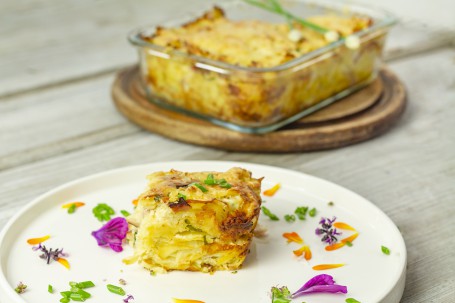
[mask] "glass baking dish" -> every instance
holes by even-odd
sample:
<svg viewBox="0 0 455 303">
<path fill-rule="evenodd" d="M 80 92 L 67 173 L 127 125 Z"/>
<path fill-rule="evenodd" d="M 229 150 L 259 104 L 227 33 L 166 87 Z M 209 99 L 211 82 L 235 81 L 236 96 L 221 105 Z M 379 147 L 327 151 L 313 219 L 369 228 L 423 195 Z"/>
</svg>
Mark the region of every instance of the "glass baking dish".
<svg viewBox="0 0 455 303">
<path fill-rule="evenodd" d="M 366 29 L 355 33 L 359 43 L 357 48 L 348 47 L 345 40 L 341 39 L 277 66 L 269 67 L 251 67 L 239 66 L 167 48 L 149 42 L 143 38 L 152 35 L 158 27 L 177 27 L 197 19 L 204 11 L 192 13 L 155 26 L 146 27 L 133 31 L 128 37 L 130 42 L 138 48 L 141 79 L 149 101 L 171 110 L 209 121 L 217 125 L 241 132 L 261 134 L 273 131 L 314 112 L 344 97 L 368 84 L 377 76 L 381 61 L 382 52 L 387 32 L 396 21 L 394 17 L 383 10 L 344 3 L 337 1 L 320 0 L 316 1 L 289 0 L 283 2 L 283 6 L 299 17 L 306 18 L 310 16 L 326 14 L 369 16 L 373 21 L 372 25 Z M 285 22 L 284 18 L 240 1 L 216 4 L 225 11 L 227 17 L 232 20 L 260 20 L 279 23 Z M 205 11 L 211 10 L 208 6 Z"/>
</svg>

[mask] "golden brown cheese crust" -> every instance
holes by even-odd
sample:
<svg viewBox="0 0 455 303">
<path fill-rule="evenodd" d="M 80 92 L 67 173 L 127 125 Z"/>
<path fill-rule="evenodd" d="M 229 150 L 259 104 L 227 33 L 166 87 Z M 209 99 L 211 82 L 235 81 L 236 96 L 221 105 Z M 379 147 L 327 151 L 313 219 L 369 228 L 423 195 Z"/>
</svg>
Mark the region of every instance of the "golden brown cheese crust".
<svg viewBox="0 0 455 303">
<path fill-rule="evenodd" d="M 187 173 L 174 170 L 167 172 L 157 172 L 148 176 L 149 182 L 149 187 L 139 198 L 134 214 L 127 218 L 130 225 L 130 230 L 128 238 L 135 251 L 135 255 L 127 261 L 132 262 L 137 261 L 146 268 L 155 272 L 163 272 L 171 270 L 182 270 L 211 272 L 217 270 L 234 270 L 239 268 L 245 259 L 259 215 L 261 202 L 260 193 L 261 180 L 252 178 L 250 172 L 239 168 L 233 168 L 224 173 L 210 172 Z M 211 174 L 218 184 L 209 185 L 204 183 Z M 219 181 L 224 179 L 226 183 L 221 186 Z"/>
<path fill-rule="evenodd" d="M 181 27 L 171 28 L 159 28 L 153 36 L 144 38 L 154 44 L 185 52 L 189 54 L 196 55 L 240 66 L 255 67 L 270 67 L 277 66 L 328 44 L 324 36 L 310 29 L 294 24 L 293 26 L 301 31 L 303 37 L 298 41 L 293 41 L 288 38 L 290 27 L 287 23 L 277 24 L 254 20 L 233 21 L 226 18 L 223 11 L 217 7 L 208 12 L 198 19 Z M 333 15 L 309 17 L 308 20 L 318 25 L 337 32 L 343 36 L 346 36 L 370 26 L 372 22 L 370 18 L 354 16 L 348 17 Z"/>
<path fill-rule="evenodd" d="M 289 28 L 288 24 L 275 24 L 253 20 L 241 21 L 232 21 L 227 19 L 221 10 L 215 9 L 198 19 L 181 27 L 171 28 L 159 28 L 153 36 L 145 36 L 141 38 L 166 48 L 159 55 L 147 48 L 141 49 L 141 74 L 151 96 L 172 105 L 198 114 L 247 127 L 260 127 L 267 126 L 293 116 L 333 95 L 353 86 L 366 83 L 374 77 L 379 63 L 385 38 L 385 31 L 376 31 L 363 37 L 357 49 L 350 49 L 342 45 L 309 60 L 297 63 L 288 68 L 264 71 L 245 70 L 233 68 L 221 73 L 215 64 L 215 68 L 204 67 L 194 58 L 175 54 L 175 50 L 232 64 L 249 67 L 275 67 L 326 45 L 327 41 L 318 33 L 302 27 L 303 38 L 295 43 L 288 38 Z M 347 35 L 371 26 L 372 20 L 366 17 L 344 17 L 329 15 L 310 17 L 313 22 Z"/>
</svg>

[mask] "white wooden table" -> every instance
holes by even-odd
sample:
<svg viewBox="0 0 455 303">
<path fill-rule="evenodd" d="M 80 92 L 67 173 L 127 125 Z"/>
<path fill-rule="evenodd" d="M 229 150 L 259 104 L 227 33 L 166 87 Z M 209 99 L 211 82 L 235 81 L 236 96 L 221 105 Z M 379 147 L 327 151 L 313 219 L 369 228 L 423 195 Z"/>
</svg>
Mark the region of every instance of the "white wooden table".
<svg viewBox="0 0 455 303">
<path fill-rule="evenodd" d="M 0 229 L 4 226 L 9 218 L 33 198 L 67 181 L 112 168 L 149 162 L 179 160 L 222 160 L 243 161 L 273 165 L 300 171 L 333 181 L 354 191 L 374 202 L 397 224 L 405 239 L 408 251 L 408 269 L 406 287 L 402 302 L 455 302 L 455 170 L 455 26 L 446 11 L 452 12 L 455 21 L 455 6 L 453 1 L 439 0 L 446 6 L 439 10 L 449 22 L 446 29 L 439 28 L 436 2 L 432 2 L 433 9 L 415 8 L 429 13 L 426 26 L 407 20 L 396 28 L 389 39 L 386 56 L 390 68 L 398 74 L 408 88 L 409 105 L 402 119 L 391 131 L 373 140 L 341 149 L 320 152 L 284 154 L 256 154 L 236 153 L 183 144 L 147 132 L 131 124 L 115 110 L 110 97 L 110 87 L 117 69 L 135 62 L 137 54 L 126 42 L 126 33 L 134 27 L 163 20 L 166 16 L 187 10 L 190 0 L 156 1 L 86 0 L 74 1 L 52 0 L 42 1 L 9 0 L 0 2 L 0 163 Z M 405 10 L 403 1 L 386 1 L 384 5 L 398 12 L 412 12 L 412 6 Z M 201 1 L 191 1 L 192 6 L 201 5 Z"/>
</svg>

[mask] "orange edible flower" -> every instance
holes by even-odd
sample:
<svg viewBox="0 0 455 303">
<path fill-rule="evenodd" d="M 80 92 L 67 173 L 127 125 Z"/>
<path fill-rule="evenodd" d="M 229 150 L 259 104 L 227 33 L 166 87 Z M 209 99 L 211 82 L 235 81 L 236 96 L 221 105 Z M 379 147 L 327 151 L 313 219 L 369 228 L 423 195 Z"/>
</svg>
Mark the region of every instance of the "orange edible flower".
<svg viewBox="0 0 455 303">
<path fill-rule="evenodd" d="M 286 238 L 288 243 L 294 242 L 296 243 L 303 244 L 303 241 L 301 237 L 295 232 L 290 232 L 292 233 L 283 233 L 283 237 Z"/>
<path fill-rule="evenodd" d="M 306 260 L 310 260 L 312 258 L 312 254 L 310 249 L 309 246 L 305 245 L 299 249 L 292 252 L 297 256 L 301 256 L 303 253 Z"/>
<path fill-rule="evenodd" d="M 334 225 L 333 226 L 337 228 L 347 230 L 356 231 L 356 229 L 349 225 L 343 222 L 336 222 L 332 224 Z"/>
<path fill-rule="evenodd" d="M 280 188 L 281 187 L 280 183 L 278 183 L 271 188 L 264 191 L 263 193 L 265 196 L 269 196 L 270 197 L 274 195 Z"/>
<path fill-rule="evenodd" d="M 346 264 L 322 264 L 314 266 L 311 268 L 314 270 L 323 270 L 337 268 L 344 266 Z"/>
<path fill-rule="evenodd" d="M 341 242 L 346 244 L 346 242 L 351 242 L 351 243 L 358 237 L 359 233 L 355 233 L 350 236 L 341 240 Z"/>
<path fill-rule="evenodd" d="M 347 242 L 352 242 L 356 239 L 359 234 L 360 233 L 355 233 L 350 236 L 341 240 L 341 241 L 335 244 L 326 246 L 325 249 L 327 251 L 331 251 L 336 250 L 346 245 Z"/>
<path fill-rule="evenodd" d="M 68 269 L 68 270 L 70 269 L 70 265 L 68 261 L 64 258 L 58 258 L 57 261 L 58 262 Z"/>
<path fill-rule="evenodd" d="M 50 235 L 47 235 L 42 237 L 36 238 L 32 238 L 27 240 L 27 243 L 31 245 L 36 245 L 45 241 L 49 239 L 50 237 Z"/>
<path fill-rule="evenodd" d="M 72 202 L 70 203 L 69 203 L 62 205 L 62 208 L 69 208 L 74 204 L 76 208 L 86 205 L 85 204 L 84 202 Z"/>
<path fill-rule="evenodd" d="M 138 199 L 134 199 L 132 202 L 133 205 L 137 206 L 138 204 Z"/>
<path fill-rule="evenodd" d="M 205 303 L 202 301 L 197 300 L 183 299 L 179 299 L 173 298 L 174 303 Z"/>
</svg>

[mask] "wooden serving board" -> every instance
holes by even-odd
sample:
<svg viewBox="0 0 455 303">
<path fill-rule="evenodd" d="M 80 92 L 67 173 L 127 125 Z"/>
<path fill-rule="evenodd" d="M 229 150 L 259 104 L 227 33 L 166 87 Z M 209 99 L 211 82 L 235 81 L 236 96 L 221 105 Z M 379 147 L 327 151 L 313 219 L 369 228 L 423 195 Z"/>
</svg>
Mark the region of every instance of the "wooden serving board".
<svg viewBox="0 0 455 303">
<path fill-rule="evenodd" d="M 133 66 L 119 72 L 112 86 L 112 96 L 118 110 L 134 123 L 150 131 L 179 141 L 233 151 L 252 152 L 288 152 L 311 151 L 335 148 L 344 146 L 367 140 L 385 132 L 396 122 L 403 112 L 406 105 L 406 95 L 405 88 L 396 75 L 386 68 L 382 69 L 378 78 L 366 87 L 351 95 L 309 116 L 303 118 L 279 130 L 262 135 L 241 133 L 220 127 L 208 122 L 163 108 L 147 100 L 145 92 L 140 83 L 138 66 Z"/>
</svg>

